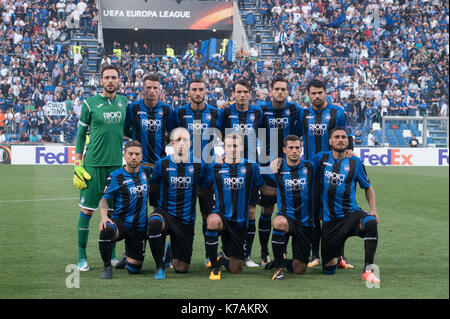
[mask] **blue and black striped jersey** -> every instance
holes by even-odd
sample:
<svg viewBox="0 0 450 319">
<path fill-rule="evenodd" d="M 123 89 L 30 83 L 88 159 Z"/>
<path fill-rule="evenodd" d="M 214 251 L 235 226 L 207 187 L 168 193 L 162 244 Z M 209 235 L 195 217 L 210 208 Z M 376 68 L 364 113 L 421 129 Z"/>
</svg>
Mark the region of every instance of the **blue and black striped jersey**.
<svg viewBox="0 0 450 319">
<path fill-rule="evenodd" d="M 314 110 L 313 107 L 303 110 L 299 121 L 300 133 L 303 137 L 304 153 L 304 158 L 311 161 L 318 152 L 330 150 L 329 145 L 329 132 L 337 126 L 347 127 L 346 116 L 343 109 L 330 103 L 322 110 Z"/>
<path fill-rule="evenodd" d="M 278 173 L 274 174 L 264 175 L 264 178 L 270 179 L 276 183 L 277 191 L 277 203 L 279 214 L 286 215 L 291 218 L 298 221 L 304 226 L 311 227 L 313 224 L 313 188 L 316 170 L 315 162 L 303 160 L 296 166 L 288 166 L 285 159 L 283 160 Z"/>
<path fill-rule="evenodd" d="M 113 218 L 117 218 L 122 221 L 126 227 L 133 228 L 140 230 L 145 229 L 147 222 L 147 209 L 148 187 L 148 171 L 141 167 L 138 173 L 132 174 L 128 173 L 123 167 L 112 172 L 107 179 L 105 188 L 103 192 L 102 198 L 109 199 L 113 199 L 114 203 L 114 211 L 111 217 Z"/>
<path fill-rule="evenodd" d="M 346 213 L 360 209 L 356 201 L 356 182 L 358 182 L 361 188 L 366 189 L 371 185 L 363 163 L 358 157 L 350 157 L 340 160 L 334 158 L 331 151 L 318 153 L 314 158 L 314 162 L 318 168 L 321 187 L 321 214 L 323 222 L 327 222 L 344 217 Z"/>
<path fill-rule="evenodd" d="M 143 151 L 142 163 L 155 163 L 157 160 L 166 156 L 165 147 L 166 149 L 166 133 L 170 131 L 174 122 L 174 117 L 173 108 L 169 105 L 159 101 L 156 107 L 146 107 L 143 99 L 139 100 L 139 101 L 129 104 L 127 108 L 126 118 L 124 130 L 126 134 L 131 131 L 130 137 L 134 140 L 137 140 L 141 143 Z"/>
<path fill-rule="evenodd" d="M 166 211 L 170 214 L 180 219 L 183 223 L 188 224 L 195 223 L 197 196 L 199 186 L 205 188 L 209 187 L 204 184 L 207 171 L 207 165 L 203 163 L 175 163 L 173 159 L 173 154 L 157 161 L 154 167 L 152 176 L 149 182 L 150 185 L 159 184 L 159 193 L 158 208 Z"/>
<path fill-rule="evenodd" d="M 182 127 L 187 128 L 191 136 L 191 146 L 193 157 L 200 159 L 204 162 L 211 163 L 214 158 L 214 136 L 220 136 L 220 132 L 223 125 L 223 112 L 207 103 L 206 106 L 202 111 L 194 111 L 191 107 L 190 103 L 182 106 L 174 110 L 174 127 Z M 208 155 L 205 159 L 202 153 L 209 143 L 210 148 L 206 151 Z M 215 131 L 216 128 L 219 131 Z"/>
<path fill-rule="evenodd" d="M 286 136 L 294 134 L 299 136 L 300 133 L 298 125 L 298 121 L 302 109 L 298 104 L 287 102 L 283 109 L 278 109 L 273 107 L 272 102 L 270 102 L 262 107 L 263 115 L 262 127 L 266 128 L 266 132 L 265 137 L 259 136 L 260 142 L 265 138 L 265 143 L 261 143 L 261 152 L 263 157 L 260 156 L 260 161 L 264 166 L 276 158 L 284 158 L 283 147 L 283 143 Z M 273 137 L 276 149 L 274 154 L 270 151 L 271 145 L 271 129 L 275 129 L 278 130 L 278 138 Z M 263 159 L 269 157 L 269 161 Z"/>
<path fill-rule="evenodd" d="M 240 111 L 236 109 L 235 103 L 223 110 L 223 122 L 224 126 L 222 132 L 223 140 L 228 133 L 237 133 L 243 137 L 244 144 L 243 157 L 247 160 L 253 163 L 256 163 L 258 158 L 257 153 L 257 146 L 258 130 L 262 125 L 262 109 L 258 106 L 249 104 L 249 109 L 246 111 Z"/>
<path fill-rule="evenodd" d="M 239 163 L 235 164 L 224 164 L 213 163 L 208 165 L 207 184 L 214 185 L 215 195 L 216 201 L 212 212 L 217 213 L 223 213 L 226 218 L 231 221 L 237 223 L 237 227 L 248 228 L 249 206 L 253 188 L 260 188 L 264 183 L 264 181 L 259 173 L 259 168 L 257 164 L 248 162 L 243 160 Z"/>
</svg>

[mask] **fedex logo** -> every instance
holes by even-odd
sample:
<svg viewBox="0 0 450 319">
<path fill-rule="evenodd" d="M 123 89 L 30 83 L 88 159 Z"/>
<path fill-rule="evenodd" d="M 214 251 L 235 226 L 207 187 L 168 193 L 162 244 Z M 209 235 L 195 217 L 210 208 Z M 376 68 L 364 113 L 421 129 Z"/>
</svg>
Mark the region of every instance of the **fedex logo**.
<svg viewBox="0 0 450 319">
<path fill-rule="evenodd" d="M 400 154 L 401 150 L 399 149 L 388 149 L 386 153 L 381 155 L 375 154 L 370 154 L 371 149 L 360 149 L 360 157 L 363 163 L 367 163 L 371 165 L 380 165 L 384 166 L 388 165 L 399 166 L 411 166 L 413 165 L 411 161 L 414 154 Z"/>
<path fill-rule="evenodd" d="M 64 152 L 55 153 L 51 151 L 47 151 L 45 147 L 36 147 L 35 156 L 35 163 L 38 164 L 73 164 L 75 159 L 75 147 L 64 147 Z"/>
</svg>

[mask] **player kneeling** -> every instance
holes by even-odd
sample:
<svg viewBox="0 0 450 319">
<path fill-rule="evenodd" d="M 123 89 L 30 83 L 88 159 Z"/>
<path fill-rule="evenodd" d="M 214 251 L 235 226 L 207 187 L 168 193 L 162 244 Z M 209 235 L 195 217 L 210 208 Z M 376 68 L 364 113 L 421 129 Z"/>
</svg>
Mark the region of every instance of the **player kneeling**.
<svg viewBox="0 0 450 319">
<path fill-rule="evenodd" d="M 142 147 L 138 141 L 130 141 L 125 145 L 124 156 L 126 166 L 112 172 L 108 177 L 100 204 L 101 220 L 99 228 L 100 232 L 99 239 L 99 248 L 104 267 L 103 279 L 112 279 L 112 271 L 111 260 L 113 243 L 125 239 L 125 249 L 127 258 L 126 267 L 130 274 L 138 274 L 141 270 L 144 258 L 146 238 L 147 210 L 148 186 L 148 173 L 140 165 L 142 158 Z M 114 203 L 114 211 L 110 218 L 108 215 L 108 199 L 112 199 Z"/>
<path fill-rule="evenodd" d="M 242 272 L 245 259 L 245 244 L 248 232 L 249 216 L 249 208 L 253 190 L 260 188 L 261 192 L 272 196 L 276 194 L 276 189 L 265 185 L 256 163 L 251 163 L 240 157 L 243 150 L 243 142 L 240 135 L 232 133 L 225 137 L 224 144 L 225 157 L 223 164 L 215 163 L 209 164 L 206 184 L 214 187 L 216 202 L 214 208 L 207 218 L 207 228 L 205 233 L 206 249 L 207 256 L 211 261 L 211 267 L 210 280 L 221 280 L 220 267 L 224 266 L 232 273 L 238 273 Z M 221 236 L 225 255 L 217 258 L 218 236 Z"/>
</svg>

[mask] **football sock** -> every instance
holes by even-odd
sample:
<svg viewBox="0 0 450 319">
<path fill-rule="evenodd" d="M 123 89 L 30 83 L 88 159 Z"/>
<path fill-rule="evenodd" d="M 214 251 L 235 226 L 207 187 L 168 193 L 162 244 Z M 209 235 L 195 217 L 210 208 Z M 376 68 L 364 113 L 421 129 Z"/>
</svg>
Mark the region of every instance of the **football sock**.
<svg viewBox="0 0 450 319">
<path fill-rule="evenodd" d="M 207 224 L 206 219 L 202 219 L 202 232 L 204 237 L 205 243 L 205 254 L 206 258 L 208 258 L 207 251 L 206 241 L 206 237 L 205 232 L 206 234 Z"/>
<path fill-rule="evenodd" d="M 115 230 L 112 226 L 107 226 L 100 232 L 99 239 L 99 248 L 101 257 L 103 261 L 105 267 L 110 266 L 111 266 L 111 259 L 113 243 L 114 233 L 115 235 Z"/>
<path fill-rule="evenodd" d="M 378 240 L 377 223 L 374 216 L 373 219 L 363 220 L 364 236 L 365 261 L 364 271 L 366 270 L 367 266 L 373 264 L 377 246 Z"/>
<path fill-rule="evenodd" d="M 165 237 L 162 233 L 162 227 L 163 221 L 159 215 L 154 215 L 149 218 L 148 225 L 148 239 L 152 254 L 157 268 L 163 268 L 164 266 L 163 256 L 164 256 Z"/>
<path fill-rule="evenodd" d="M 259 239 L 261 247 L 261 251 L 265 253 L 268 253 L 268 243 L 270 235 L 271 225 L 271 216 L 266 216 L 261 213 L 259 218 L 258 229 Z"/>
<path fill-rule="evenodd" d="M 220 266 L 217 260 L 218 240 L 218 232 L 214 230 L 212 230 L 206 229 L 205 234 L 205 240 L 206 254 L 209 259 L 210 259 L 211 265 L 211 269 L 217 268 Z"/>
<path fill-rule="evenodd" d="M 249 220 L 249 224 L 247 232 L 246 241 L 245 252 L 245 256 L 246 258 L 250 256 L 251 254 L 252 247 L 254 240 L 256 229 L 255 220 Z"/>
<path fill-rule="evenodd" d="M 283 256 L 285 245 L 285 235 L 283 231 L 274 228 L 272 232 L 272 249 L 274 257 L 274 262 L 275 268 L 284 267 L 284 261 Z"/>
<path fill-rule="evenodd" d="M 86 250 L 89 234 L 89 227 L 90 221 L 92 216 L 84 214 L 83 212 L 80 212 L 77 229 L 78 237 L 78 259 L 87 259 Z"/>
</svg>

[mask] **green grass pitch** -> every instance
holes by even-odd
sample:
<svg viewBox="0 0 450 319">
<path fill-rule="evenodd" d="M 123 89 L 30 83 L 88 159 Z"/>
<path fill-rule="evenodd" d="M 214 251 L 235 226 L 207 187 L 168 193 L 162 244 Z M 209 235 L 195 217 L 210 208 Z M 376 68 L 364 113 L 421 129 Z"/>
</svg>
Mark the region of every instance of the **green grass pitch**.
<svg viewBox="0 0 450 319">
<path fill-rule="evenodd" d="M 100 217 L 97 211 L 92 220 L 88 246 L 89 272 L 80 273 L 79 288 L 68 288 L 66 284 L 71 273 L 66 271 L 66 267 L 77 262 L 77 238 L 76 227 L 79 215 L 78 192 L 72 184 L 72 166 L 21 166 L 1 165 L 0 170 L 0 242 L 1 247 L 0 270 L 0 298 L 171 298 L 183 299 L 234 298 L 256 299 L 351 298 L 449 298 L 449 169 L 425 167 L 367 167 L 368 173 L 377 196 L 377 209 L 380 217 L 379 232 L 379 243 L 375 260 L 380 270 L 381 288 L 367 288 L 360 278 L 364 259 L 363 242 L 360 238 L 349 238 L 346 247 L 346 256 L 356 268 L 352 270 L 338 270 L 335 276 L 324 276 L 319 268 L 309 269 L 305 275 L 287 274 L 285 281 L 275 282 L 270 279 L 274 272 L 260 268 L 244 268 L 243 274 L 233 275 L 224 271 L 220 282 L 212 282 L 208 280 L 209 271 L 203 267 L 204 247 L 199 214 L 197 220 L 193 257 L 189 273 L 182 275 L 167 270 L 166 280 L 158 281 L 153 279 L 155 268 L 149 247 L 141 276 L 131 276 L 124 270 L 115 270 L 113 280 L 107 281 L 100 279 L 103 267 L 98 248 L 98 228 Z M 358 190 L 358 201 L 363 209 L 368 209 L 363 190 Z M 256 234 L 252 256 L 258 262 L 259 252 L 259 240 Z M 123 242 L 117 244 L 117 253 L 122 254 Z"/>
</svg>

